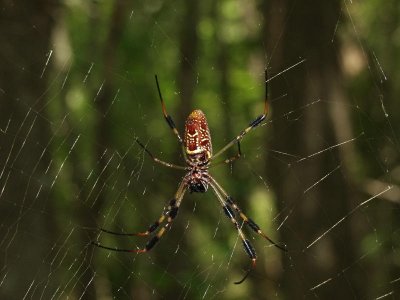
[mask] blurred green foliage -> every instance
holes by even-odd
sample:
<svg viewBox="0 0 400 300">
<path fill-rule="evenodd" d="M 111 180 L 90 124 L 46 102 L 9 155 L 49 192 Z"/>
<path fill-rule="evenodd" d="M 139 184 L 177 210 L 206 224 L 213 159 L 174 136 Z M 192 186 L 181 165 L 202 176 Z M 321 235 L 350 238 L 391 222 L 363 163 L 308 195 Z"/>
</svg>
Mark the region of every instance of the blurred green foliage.
<svg viewBox="0 0 400 300">
<path fill-rule="evenodd" d="M 46 85 L 30 102 L 22 96 L 22 105 L 14 110 L 27 114 L 32 109 L 50 133 L 39 130 L 30 137 L 26 134 L 27 149 L 38 147 L 48 155 L 49 161 L 36 173 L 26 166 L 22 158 L 34 161 L 36 156 L 16 154 L 11 170 L 29 175 L 19 185 L 26 196 L 15 196 L 17 209 L 11 209 L 14 200 L 4 201 L 2 231 L 17 231 L 15 239 L 4 234 L 7 246 L 2 254 L 15 253 L 11 259 L 4 259 L 4 273 L 21 274 L 27 265 L 17 266 L 18 256 L 23 255 L 29 243 L 18 234 L 45 241 L 42 245 L 32 246 L 41 254 L 30 262 L 28 279 L 18 286 L 16 274 L 5 283 L 4 297 L 22 298 L 25 294 L 37 299 L 41 290 L 43 298 L 188 299 L 288 299 L 299 289 L 299 298 L 315 297 L 322 299 L 335 293 L 312 288 L 328 279 L 334 283 L 326 289 L 342 290 L 338 282 L 344 280 L 353 292 L 354 298 L 377 298 L 388 288 L 397 289 L 393 282 L 398 276 L 398 195 L 399 137 L 398 66 L 400 6 L 394 1 L 384 2 L 369 0 L 362 3 L 340 2 L 336 23 L 327 25 L 322 21 L 315 26 L 331 26 L 333 36 L 322 36 L 321 49 L 333 50 L 335 73 L 329 80 L 339 83 L 351 124 L 343 130 L 356 140 L 340 146 L 343 131 L 331 129 L 346 122 L 335 117 L 332 107 L 341 101 L 326 94 L 313 70 L 318 69 L 322 75 L 329 68 L 313 62 L 314 56 L 305 57 L 294 49 L 280 49 L 286 40 L 285 28 L 271 28 L 276 20 L 267 18 L 271 12 L 288 27 L 295 11 L 309 11 L 307 5 L 286 1 L 286 10 L 276 2 L 234 0 L 193 2 L 187 1 L 73 1 L 61 2 L 52 12 L 51 34 L 46 45 L 52 54 L 45 81 L 37 72 L 28 75 Z M 163 118 L 154 77 L 158 75 L 162 94 L 168 110 L 182 136 L 186 112 L 196 108 L 203 110 L 208 118 L 215 152 L 232 139 L 263 111 L 265 85 L 264 68 L 273 76 L 303 60 L 305 62 L 280 74 L 270 82 L 270 114 L 266 122 L 242 141 L 243 158 L 233 164 L 213 168 L 209 171 L 272 239 L 289 244 L 289 255 L 282 253 L 245 229 L 259 256 L 256 269 L 245 283 L 239 286 L 231 284 L 242 276 L 249 260 L 243 249 L 236 230 L 225 216 L 213 193 L 187 194 L 172 228 L 149 254 L 141 255 L 112 252 L 93 247 L 91 240 L 124 249 L 133 249 L 145 245 L 145 240 L 100 234 L 98 227 L 121 232 L 139 232 L 159 217 L 163 207 L 173 196 L 184 173 L 155 164 L 134 139 L 139 138 L 157 158 L 180 165 L 185 164 L 180 145 Z M 352 210 L 365 200 L 378 194 L 386 186 L 392 187 L 391 194 L 356 210 L 361 216 L 352 220 Z M 187 17 L 192 9 L 197 20 L 194 25 L 196 45 L 183 33 L 191 26 Z M 14 151 L 11 138 L 3 142 L 1 166 L 10 166 L 6 156 Z M 337 190 L 344 193 L 339 208 L 323 201 Z M 318 113 L 313 115 L 321 106 L 329 117 L 322 124 L 331 131 L 321 131 Z M 314 273 L 297 265 L 298 261 L 322 266 Z M 317 247 L 307 248 L 311 242 L 329 231 L 328 238 Z M 359 267 L 365 277 L 372 273 L 369 287 L 359 283 Z M 312 84 L 299 91 L 291 79 L 300 81 L 308 79 Z M 279 140 L 297 139 L 306 136 L 294 149 Z M 11 112 L 3 111 L 3 119 L 25 123 Z M 322 147 L 307 153 L 307 145 L 320 140 Z M 319 169 L 319 177 L 306 179 L 309 169 Z M 17 102 L 6 87 L 4 92 L 7 103 Z M 20 228 L 7 219 L 15 213 L 21 222 Z M 194 58 L 184 54 L 184 47 L 195 47 Z M 323 148 L 324 162 L 311 161 Z M 346 219 L 338 227 L 346 233 L 336 232 L 333 224 L 342 218 Z M 31 185 L 43 187 L 44 192 L 29 193 Z M 289 193 L 308 180 L 293 199 Z M 280 34 L 278 40 L 266 40 L 274 30 Z M 309 41 L 303 41 L 305 48 L 318 38 L 310 34 Z M 234 146 L 223 158 L 234 156 L 237 150 Z M 341 253 L 349 254 L 349 260 L 341 260 Z M 307 98 L 312 90 L 317 90 L 321 93 Z M 284 53 L 291 53 L 296 60 L 287 59 Z M 287 219 L 298 220 L 294 225 L 285 223 Z M 38 219 L 45 225 L 31 227 Z M 30 282 L 35 282 L 35 289 L 29 290 Z M 308 19 L 298 29 L 307 28 Z M 287 186 L 275 183 L 289 180 Z M 285 87 L 283 93 L 274 84 Z M 13 67 L 17 77 L 20 68 Z M 7 6 L 5 13 L 13 11 Z"/>
</svg>

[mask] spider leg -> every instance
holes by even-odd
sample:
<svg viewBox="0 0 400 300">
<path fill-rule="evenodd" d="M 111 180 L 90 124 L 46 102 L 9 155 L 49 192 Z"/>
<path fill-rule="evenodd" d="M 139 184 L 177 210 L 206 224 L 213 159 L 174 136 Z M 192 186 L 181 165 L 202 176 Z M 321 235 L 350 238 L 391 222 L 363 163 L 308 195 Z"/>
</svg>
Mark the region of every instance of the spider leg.
<svg viewBox="0 0 400 300">
<path fill-rule="evenodd" d="M 150 251 L 161 238 L 168 228 L 169 229 L 171 226 L 173 221 L 177 215 L 179 208 L 185 192 L 186 190 L 186 182 L 187 181 L 183 180 L 176 194 L 175 199 L 170 202 L 170 206 L 171 208 L 166 215 L 167 217 L 168 215 L 167 221 L 162 228 L 158 231 L 156 235 L 151 238 L 147 243 L 143 249 L 140 249 L 135 252 L 142 253 L 144 253 Z"/>
<path fill-rule="evenodd" d="M 116 235 L 133 236 L 147 236 L 151 233 L 155 231 L 164 220 L 167 216 L 167 221 L 162 228 L 158 231 L 156 235 L 151 238 L 146 244 L 144 248 L 140 249 L 124 249 L 113 247 L 106 246 L 94 241 L 90 242 L 97 247 L 118 252 L 143 253 L 150 251 L 161 238 L 166 231 L 166 230 L 170 228 L 178 212 L 179 208 L 187 187 L 186 179 L 183 179 L 175 195 L 174 199 L 171 200 L 168 207 L 164 209 L 162 214 L 159 219 L 148 228 L 147 231 L 140 233 L 120 233 L 102 229 L 100 229 L 104 232 Z"/>
<path fill-rule="evenodd" d="M 210 167 L 214 167 L 223 164 L 227 164 L 231 163 L 236 160 L 240 158 L 242 155 L 240 144 L 240 141 L 237 141 L 238 151 L 236 155 L 226 159 L 222 161 L 217 162 L 213 164 L 212 162 L 209 166 Z"/>
<path fill-rule="evenodd" d="M 235 144 L 236 143 L 243 139 L 244 136 L 253 129 L 261 124 L 261 123 L 266 117 L 268 113 L 269 108 L 267 98 L 268 100 L 268 80 L 267 71 L 265 68 L 265 93 L 264 106 L 264 110 L 263 114 L 259 116 L 251 122 L 249 123 L 248 127 L 241 131 L 237 136 L 214 155 L 209 159 L 212 160 L 220 155 Z"/>
<path fill-rule="evenodd" d="M 147 148 L 146 146 L 137 139 L 136 140 L 136 141 L 140 147 L 142 147 L 144 150 L 150 157 L 154 162 L 158 163 L 167 167 L 173 168 L 175 169 L 188 170 L 188 167 L 182 166 L 177 165 L 163 161 L 154 156 Z"/>
<path fill-rule="evenodd" d="M 251 260 L 251 264 L 244 277 L 240 280 L 233 283 L 237 284 L 241 284 L 248 276 L 253 268 L 255 267 L 256 263 L 257 256 L 254 248 L 246 237 L 241 228 L 235 217 L 235 213 L 230 206 L 224 199 L 220 192 L 213 182 L 209 184 L 211 185 L 213 191 L 217 197 L 222 207 L 225 214 L 231 221 L 237 230 L 239 235 L 241 239 L 245 250 Z"/>
<path fill-rule="evenodd" d="M 109 234 L 121 236 L 147 236 L 149 235 L 156 230 L 169 214 L 175 207 L 176 201 L 175 197 L 174 199 L 170 200 L 169 205 L 164 207 L 163 211 L 159 218 L 153 223 L 150 225 L 146 231 L 137 233 L 130 233 L 116 232 L 112 231 L 102 228 L 100 228 L 101 231 Z"/>
<path fill-rule="evenodd" d="M 177 137 L 180 143 L 183 145 L 183 141 L 179 133 L 173 120 L 170 115 L 167 114 L 165 103 L 162 96 L 161 91 L 159 84 L 157 75 L 155 75 L 155 78 L 158 92 L 160 100 L 162 107 L 162 111 L 165 119 L 171 129 Z"/>
<path fill-rule="evenodd" d="M 187 160 L 186 153 L 184 147 L 183 139 L 182 139 L 176 126 L 172 118 L 167 112 L 164 100 L 162 96 L 161 91 L 159 84 L 157 75 L 155 75 L 155 78 L 158 92 L 162 108 L 162 111 L 165 119 L 167 123 L 178 139 L 181 145 L 182 151 L 185 161 Z"/>
<path fill-rule="evenodd" d="M 234 201 L 232 197 L 227 194 L 227 193 L 215 179 L 210 176 L 213 185 L 222 193 L 226 200 L 227 204 L 235 210 L 239 215 L 244 222 L 255 232 L 267 240 L 273 245 L 281 250 L 286 252 L 288 251 L 286 245 L 277 243 L 267 236 L 253 220 L 245 215 L 239 207 Z"/>
</svg>

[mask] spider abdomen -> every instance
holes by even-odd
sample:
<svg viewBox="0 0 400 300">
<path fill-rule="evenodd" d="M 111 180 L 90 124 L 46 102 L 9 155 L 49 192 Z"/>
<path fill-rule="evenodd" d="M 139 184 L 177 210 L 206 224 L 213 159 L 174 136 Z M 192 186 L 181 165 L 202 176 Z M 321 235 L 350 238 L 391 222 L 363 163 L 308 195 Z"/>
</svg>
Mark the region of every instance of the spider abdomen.
<svg viewBox="0 0 400 300">
<path fill-rule="evenodd" d="M 184 147 L 189 161 L 195 164 L 207 164 L 209 160 L 212 155 L 212 148 L 210 132 L 206 118 L 204 114 L 201 110 L 194 110 L 188 117 L 185 124 L 184 141 Z"/>
</svg>

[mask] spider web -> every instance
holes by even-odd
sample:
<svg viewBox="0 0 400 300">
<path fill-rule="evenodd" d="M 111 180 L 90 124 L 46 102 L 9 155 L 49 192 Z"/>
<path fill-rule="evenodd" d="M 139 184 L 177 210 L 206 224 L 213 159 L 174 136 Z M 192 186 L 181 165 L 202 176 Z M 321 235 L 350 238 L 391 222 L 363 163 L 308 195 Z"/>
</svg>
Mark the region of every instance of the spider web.
<svg viewBox="0 0 400 300">
<path fill-rule="evenodd" d="M 49 78 L 33 103 L 24 97 L 14 98 L 8 92 L 7 82 L 0 84 L 2 96 L 17 104 L 1 122 L 0 209 L 1 251 L 0 296 L 9 299 L 216 299 L 286 299 L 288 282 L 294 279 L 303 288 L 299 298 L 323 299 L 324 291 L 338 289 L 344 281 L 353 292 L 348 298 L 359 299 L 356 289 L 359 274 L 373 277 L 363 293 L 369 299 L 396 299 L 399 277 L 397 248 L 399 223 L 395 220 L 400 197 L 397 185 L 399 142 L 392 112 L 396 108 L 385 104 L 388 96 L 382 88 L 377 107 L 371 114 L 356 96 L 346 107 L 360 121 L 351 135 L 332 144 L 324 144 L 312 153 L 295 153 L 288 149 L 266 147 L 265 136 L 286 135 L 310 113 L 322 106 L 335 105 L 319 97 L 312 98 L 304 105 L 293 101 L 292 108 L 274 109 L 295 97 L 289 89 L 270 100 L 272 112 L 267 121 L 246 136 L 242 142 L 243 156 L 233 164 L 212 168 L 210 172 L 272 239 L 288 245 L 289 253 L 283 253 L 249 230 L 244 231 L 258 253 L 257 267 L 242 285 L 232 284 L 243 276 L 249 263 L 237 232 L 226 217 L 213 193 L 186 195 L 174 224 L 151 252 L 144 254 L 119 253 L 93 247 L 93 240 L 107 246 L 125 249 L 141 249 L 148 239 L 139 237 L 118 237 L 101 232 L 99 228 L 128 233 L 142 231 L 158 218 L 163 208 L 173 196 L 184 173 L 155 164 L 134 139 L 139 138 L 153 154 L 163 160 L 178 164 L 184 162 L 176 139 L 161 116 L 153 74 L 158 73 L 167 107 L 182 133 L 184 119 L 179 113 L 197 106 L 205 111 L 210 125 L 214 151 L 222 147 L 262 111 L 263 78 L 265 53 L 259 53 L 263 42 L 257 42 L 257 50 L 239 50 L 246 54 L 246 65 L 239 63 L 232 76 L 235 83 L 232 94 L 241 102 L 227 101 L 215 91 L 219 67 L 215 61 L 207 64 L 211 49 L 202 49 L 190 71 L 196 73 L 195 103 L 179 103 L 177 99 L 186 91 L 176 88 L 175 76 L 179 59 L 186 59 L 177 39 L 178 25 L 170 20 L 182 20 L 181 3 L 154 2 L 129 10 L 128 17 L 122 28 L 131 35 L 115 53 L 125 57 L 105 75 L 104 56 L 97 49 L 82 51 L 88 44 L 99 45 L 106 39 L 100 29 L 92 32 L 83 25 L 93 19 L 105 29 L 112 10 L 107 5 L 87 4 L 72 1 L 66 2 L 53 29 L 51 47 L 43 54 L 40 71 L 31 76 L 37 80 Z M 363 190 L 345 211 L 338 215 L 325 209 L 322 200 L 318 206 L 324 224 L 312 239 L 303 239 L 300 229 L 288 224 L 300 212 L 315 209 L 307 206 L 316 189 L 339 178 L 353 187 L 354 180 L 345 169 L 349 162 L 344 159 L 328 165 L 321 176 L 309 180 L 292 204 L 277 197 L 265 166 L 271 159 L 286 170 L 277 180 L 293 179 L 293 189 L 303 181 L 303 169 L 315 165 L 317 158 L 330 158 L 333 152 L 362 144 L 366 147 L 365 155 L 373 162 L 364 169 L 375 167 L 376 174 L 358 184 Z M 363 5 L 345 1 L 333 35 L 341 35 L 347 42 L 341 50 L 332 45 L 350 79 L 366 69 L 370 76 L 366 84 L 389 81 L 390 76 L 381 60 L 381 49 L 371 48 L 361 14 L 355 11 Z M 299 58 L 271 74 L 268 81 L 272 83 L 307 66 L 309 58 Z M 314 277 L 307 274 L 295 263 L 282 263 L 287 261 L 326 262 L 337 265 Z M 264 22 L 256 4 L 251 2 L 242 16 L 257 38 L 261 30 L 257 22 Z M 241 22 L 233 17 L 225 26 L 225 39 L 234 41 L 240 33 Z M 349 262 L 336 262 L 332 256 L 332 240 L 340 240 L 338 251 L 354 253 Z M 212 23 L 206 20 L 198 25 L 203 39 L 213 40 Z M 351 243 L 337 232 L 348 226 L 359 239 Z M 227 15 L 240 4 L 227 0 L 223 6 Z M 12 61 L 22 73 L 29 72 L 29 63 Z M 283 241 L 284 231 L 290 231 L 296 239 Z M 311 129 L 308 134 L 311 139 L 323 139 Z M 267 66 L 277 58 L 273 52 L 267 62 Z M 223 122 L 226 109 L 231 119 Z M 232 148 L 225 157 L 233 156 L 236 150 Z M 45 34 L 38 29 L 37 36 Z"/>
</svg>

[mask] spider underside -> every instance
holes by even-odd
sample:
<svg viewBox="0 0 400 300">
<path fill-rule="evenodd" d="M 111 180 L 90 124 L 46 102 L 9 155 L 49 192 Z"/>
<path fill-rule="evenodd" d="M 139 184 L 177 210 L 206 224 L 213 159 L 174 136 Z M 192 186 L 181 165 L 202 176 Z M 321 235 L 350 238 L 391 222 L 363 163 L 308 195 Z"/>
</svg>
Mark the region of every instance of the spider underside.
<svg viewBox="0 0 400 300">
<path fill-rule="evenodd" d="M 137 138 L 136 141 L 155 162 L 171 168 L 186 170 L 187 172 L 181 181 L 173 199 L 165 206 L 161 215 L 145 232 L 135 233 L 122 233 L 101 229 L 104 232 L 116 235 L 135 236 L 147 236 L 154 232 L 163 224 L 163 225 L 151 239 L 147 243 L 143 249 L 122 249 L 109 247 L 102 245 L 97 242 L 92 243 L 99 247 L 110 250 L 124 252 L 143 253 L 151 250 L 171 226 L 173 221 L 177 215 L 181 202 L 187 190 L 191 193 L 202 193 L 207 192 L 209 185 L 219 201 L 222 208 L 225 214 L 231 221 L 237 230 L 245 251 L 251 260 L 251 264 L 243 278 L 234 284 L 240 284 L 245 280 L 256 263 L 257 256 L 254 248 L 243 232 L 241 226 L 236 219 L 236 215 L 256 233 L 266 239 L 272 244 L 283 251 L 287 251 L 285 246 L 276 243 L 263 233 L 259 226 L 250 218 L 245 215 L 233 199 L 209 173 L 208 171 L 210 167 L 223 163 L 228 164 L 241 157 L 240 141 L 247 133 L 259 125 L 265 119 L 268 112 L 268 106 L 267 97 L 265 99 L 264 113 L 251 122 L 251 124 L 213 156 L 210 132 L 204 113 L 200 110 L 194 110 L 187 118 L 185 124 L 184 138 L 182 139 L 172 119 L 167 113 L 164 101 L 162 97 L 157 77 L 155 76 L 158 92 L 162 107 L 162 111 L 166 121 L 176 136 L 183 149 L 183 153 L 186 161 L 186 166 L 180 166 L 163 161 L 154 156 Z M 212 164 L 213 160 L 236 144 L 238 149 L 237 155 L 214 164 Z M 267 96 L 267 73 L 265 71 L 266 91 Z"/>
</svg>

